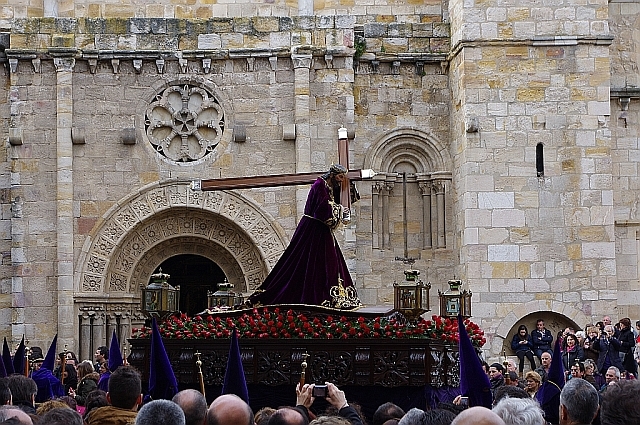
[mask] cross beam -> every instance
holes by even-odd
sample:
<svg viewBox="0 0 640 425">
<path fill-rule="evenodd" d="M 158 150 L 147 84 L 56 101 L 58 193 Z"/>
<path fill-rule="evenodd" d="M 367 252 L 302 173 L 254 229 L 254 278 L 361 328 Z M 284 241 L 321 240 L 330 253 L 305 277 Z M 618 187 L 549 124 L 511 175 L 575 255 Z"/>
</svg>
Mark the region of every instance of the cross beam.
<svg viewBox="0 0 640 425">
<path fill-rule="evenodd" d="M 320 172 L 312 172 L 310 173 L 303 173 L 281 174 L 259 176 L 239 177 L 200 180 L 193 180 L 191 183 L 191 189 L 195 191 L 210 191 L 240 189 L 247 189 L 263 187 L 288 186 L 295 185 L 311 184 L 315 182 L 317 178 L 325 174 Z M 366 169 L 364 170 L 352 170 L 347 173 L 347 177 L 349 181 L 359 181 L 373 178 L 376 173 L 372 170 Z"/>
</svg>

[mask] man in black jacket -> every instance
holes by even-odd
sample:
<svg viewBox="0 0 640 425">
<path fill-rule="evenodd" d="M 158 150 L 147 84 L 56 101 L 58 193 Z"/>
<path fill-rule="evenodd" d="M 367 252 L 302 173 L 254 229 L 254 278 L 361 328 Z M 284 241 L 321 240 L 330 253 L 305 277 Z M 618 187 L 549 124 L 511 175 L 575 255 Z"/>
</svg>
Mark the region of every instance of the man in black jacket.
<svg viewBox="0 0 640 425">
<path fill-rule="evenodd" d="M 553 350 L 551 349 L 551 345 L 553 341 L 553 336 L 549 330 L 545 329 L 544 320 L 538 319 L 536 323 L 536 329 L 532 331 L 531 336 L 531 340 L 533 347 L 533 352 L 538 358 L 541 363 L 541 354 L 548 351 L 553 357 Z"/>
</svg>

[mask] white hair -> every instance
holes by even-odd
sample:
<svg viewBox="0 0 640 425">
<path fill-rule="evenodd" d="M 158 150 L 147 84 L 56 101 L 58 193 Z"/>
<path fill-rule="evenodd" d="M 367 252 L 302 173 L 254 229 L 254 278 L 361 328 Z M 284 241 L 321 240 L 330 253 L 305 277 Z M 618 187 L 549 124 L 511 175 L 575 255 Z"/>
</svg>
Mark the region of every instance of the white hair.
<svg viewBox="0 0 640 425">
<path fill-rule="evenodd" d="M 498 402 L 492 411 L 502 418 L 506 425 L 541 425 L 545 424 L 544 415 L 542 410 L 536 400 L 530 398 L 524 399 L 506 397 Z"/>
</svg>

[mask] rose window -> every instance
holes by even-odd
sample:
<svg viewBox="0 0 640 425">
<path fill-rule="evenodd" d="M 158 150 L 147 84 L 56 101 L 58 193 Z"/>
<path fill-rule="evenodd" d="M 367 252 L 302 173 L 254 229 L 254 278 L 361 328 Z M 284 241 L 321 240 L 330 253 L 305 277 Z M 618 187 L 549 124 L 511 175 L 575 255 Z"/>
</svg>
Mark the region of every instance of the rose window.
<svg viewBox="0 0 640 425">
<path fill-rule="evenodd" d="M 180 162 L 190 162 L 199 160 L 214 151 L 222 136 L 224 129 L 224 112 L 214 95 L 201 87 L 187 84 L 180 86 L 170 86 L 156 96 L 156 100 L 149 105 L 145 113 L 145 132 L 151 144 L 158 153 L 173 161 Z"/>
</svg>

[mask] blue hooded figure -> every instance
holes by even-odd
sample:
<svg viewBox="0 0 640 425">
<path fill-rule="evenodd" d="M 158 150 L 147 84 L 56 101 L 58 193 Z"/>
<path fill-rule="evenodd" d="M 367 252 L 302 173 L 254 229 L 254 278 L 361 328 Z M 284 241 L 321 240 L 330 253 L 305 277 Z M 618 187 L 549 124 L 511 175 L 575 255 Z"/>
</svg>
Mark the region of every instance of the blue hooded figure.
<svg viewBox="0 0 640 425">
<path fill-rule="evenodd" d="M 67 395 L 65 393 L 64 387 L 58 378 L 53 375 L 53 371 L 55 366 L 57 338 L 57 333 L 50 346 L 44 361 L 40 369 L 33 372 L 32 375 L 32 379 L 36 382 L 38 390 L 36 397 L 36 402 L 39 403 L 52 399 L 53 399 Z"/>
<path fill-rule="evenodd" d="M 482 406 L 491 409 L 492 405 L 492 395 L 490 390 L 491 386 L 489 379 L 484 370 L 477 354 L 472 344 L 465 327 L 463 317 L 458 314 L 459 348 L 460 380 L 460 388 L 461 394 L 469 398 L 469 407 Z"/>
<path fill-rule="evenodd" d="M 114 329 L 112 336 L 109 350 L 108 367 L 107 371 L 101 375 L 98 384 L 98 389 L 108 392 L 108 384 L 111 373 L 119 367 L 123 365 L 123 358 L 120 349 L 120 345 L 119 340 Z"/>
<path fill-rule="evenodd" d="M 222 391 L 222 394 L 234 394 L 241 398 L 248 404 L 249 400 L 248 391 L 242 361 L 236 329 L 234 328 L 233 330 L 227 364 Z"/>
<path fill-rule="evenodd" d="M 165 399 L 170 400 L 178 391 L 178 384 L 163 343 L 155 318 L 152 318 L 152 328 L 150 358 L 149 391 L 148 395 L 152 400 Z"/>
</svg>

